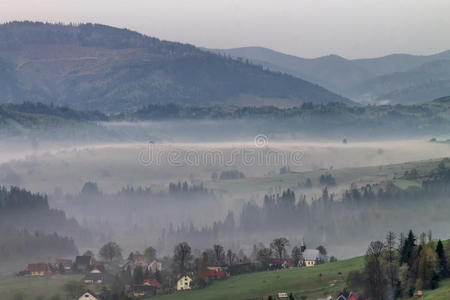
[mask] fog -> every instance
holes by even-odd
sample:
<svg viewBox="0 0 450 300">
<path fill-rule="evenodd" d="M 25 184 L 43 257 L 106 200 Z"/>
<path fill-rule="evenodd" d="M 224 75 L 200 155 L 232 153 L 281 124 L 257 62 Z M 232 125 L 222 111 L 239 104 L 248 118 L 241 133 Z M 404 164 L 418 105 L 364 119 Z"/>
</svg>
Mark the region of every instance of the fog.
<svg viewBox="0 0 450 300">
<path fill-rule="evenodd" d="M 120 141 L 86 142 L 74 140 L 53 143 L 43 140 L 36 145 L 27 141 L 2 142 L 2 152 L 0 158 L 0 179 L 3 184 L 17 186 L 48 195 L 50 207 L 64 211 L 68 218 L 74 218 L 78 224 L 92 234 L 92 240 L 74 239 L 79 250 L 96 250 L 104 243 L 114 239 L 126 252 L 154 245 L 160 254 L 170 254 L 174 243 L 189 239 L 194 248 L 201 249 L 217 241 L 238 251 L 251 249 L 252 245 L 284 234 L 296 243 L 306 238 L 314 245 L 325 244 L 332 254 L 341 258 L 362 254 L 369 239 L 376 234 L 364 225 L 353 240 L 339 232 L 324 239 L 318 229 L 328 225 L 324 222 L 318 228 L 304 223 L 277 223 L 263 231 L 245 227 L 246 213 L 251 203 L 257 211 L 264 206 L 264 195 L 280 195 L 288 189 L 295 192 L 295 204 L 300 205 L 302 199 L 307 202 L 310 221 L 327 219 L 325 208 L 318 208 L 325 185 L 319 180 L 320 175 L 331 174 L 337 182 L 328 186 L 328 191 L 339 204 L 344 190 L 369 184 L 384 188 L 387 181 L 402 177 L 404 172 L 416 167 L 424 172 L 437 164 L 440 158 L 448 156 L 450 148 L 449 144 L 428 142 L 429 138 L 376 140 L 349 138 L 344 141 L 345 136 L 310 139 L 303 133 L 286 135 L 258 131 L 257 125 L 238 130 L 242 124 L 235 122 L 227 128 L 210 123 L 204 135 L 199 129 L 205 127 L 205 122 L 191 122 L 111 123 L 106 125 L 121 137 Z M 450 225 L 435 214 L 424 215 L 419 224 L 408 219 L 409 211 L 376 232 L 383 233 L 389 229 L 407 230 L 409 225 L 418 230 L 432 229 L 438 234 L 443 234 Z M 358 219 L 364 214 L 376 212 L 389 219 L 389 209 L 375 211 L 373 207 L 356 209 L 349 216 L 343 206 L 335 209 L 336 213 L 331 219 L 344 229 L 341 218 L 351 216 Z M 95 191 L 89 190 L 88 182 L 95 183 Z M 312 183 L 309 188 L 304 184 L 309 177 Z"/>
</svg>

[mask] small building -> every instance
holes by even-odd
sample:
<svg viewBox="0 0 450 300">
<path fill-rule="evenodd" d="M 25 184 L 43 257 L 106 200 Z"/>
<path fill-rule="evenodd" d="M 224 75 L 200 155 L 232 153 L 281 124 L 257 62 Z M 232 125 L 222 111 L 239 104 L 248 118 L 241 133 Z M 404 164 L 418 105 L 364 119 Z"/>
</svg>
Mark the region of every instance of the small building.
<svg viewBox="0 0 450 300">
<path fill-rule="evenodd" d="M 155 279 L 151 279 L 147 280 L 144 280 L 143 284 L 148 286 L 152 286 L 156 287 L 156 289 L 161 291 L 163 288 L 160 282 L 159 282 Z"/>
<path fill-rule="evenodd" d="M 355 293 L 351 292 L 347 300 L 358 300 L 358 297 Z"/>
<path fill-rule="evenodd" d="M 213 280 L 214 279 L 221 279 L 226 277 L 226 272 L 220 267 L 209 267 L 205 270 L 202 270 L 199 272 L 199 276 Z"/>
<path fill-rule="evenodd" d="M 162 264 L 160 262 L 156 261 L 152 261 L 148 266 L 148 270 L 152 273 L 156 273 L 157 271 L 161 272 L 162 270 Z"/>
<path fill-rule="evenodd" d="M 135 267 L 140 266 L 144 268 L 147 268 L 148 266 L 147 260 L 145 256 L 142 254 L 138 252 L 134 253 L 133 252 L 129 255 L 128 259 L 133 265 Z"/>
<path fill-rule="evenodd" d="M 273 258 L 272 260 L 271 258 L 270 264 L 277 267 L 277 268 L 281 268 L 285 269 L 286 268 L 290 268 L 295 266 L 294 261 L 290 258 L 286 258 L 282 259 L 278 258 Z"/>
<path fill-rule="evenodd" d="M 49 270 L 48 264 L 42 263 L 34 263 L 28 265 L 28 271 L 30 275 L 35 276 L 41 276 L 50 275 L 51 273 Z"/>
<path fill-rule="evenodd" d="M 133 288 L 133 296 L 137 298 L 144 297 L 148 297 L 155 296 L 157 293 L 157 289 L 156 287 L 151 285 L 147 285 L 143 284 L 144 285 L 134 285 Z"/>
<path fill-rule="evenodd" d="M 62 265 L 62 266 L 65 271 L 70 271 L 72 267 L 72 260 L 68 259 L 57 259 L 56 262 L 56 264 L 58 268 Z"/>
<path fill-rule="evenodd" d="M 79 300 L 100 300 L 100 299 L 96 294 L 89 290 L 85 291 L 78 299 Z"/>
<path fill-rule="evenodd" d="M 177 281 L 176 290 L 179 291 L 187 290 L 191 290 L 191 286 L 190 285 L 192 281 L 192 280 L 189 276 L 185 275 L 184 275 Z"/>
<path fill-rule="evenodd" d="M 93 264 L 93 260 L 91 256 L 76 256 L 75 265 L 77 270 L 80 271 L 84 271 L 90 266 Z"/>
<path fill-rule="evenodd" d="M 84 282 L 85 284 L 89 284 L 91 285 L 95 284 L 99 284 L 103 283 L 103 273 L 98 269 L 94 269 L 85 275 Z"/>
<path fill-rule="evenodd" d="M 305 249 L 303 253 L 302 254 L 304 262 L 304 265 L 307 267 L 311 267 L 317 265 L 315 264 L 326 262 L 326 257 L 321 254 L 320 254 L 319 250 L 313 249 Z"/>
<path fill-rule="evenodd" d="M 134 261 L 136 265 L 140 265 L 142 267 L 146 268 L 148 265 L 146 257 L 138 252 L 137 252 L 134 257 Z"/>
<path fill-rule="evenodd" d="M 289 299 L 289 297 L 287 293 L 285 292 L 279 292 L 277 295 L 277 299 L 281 300 L 284 299 Z"/>
</svg>

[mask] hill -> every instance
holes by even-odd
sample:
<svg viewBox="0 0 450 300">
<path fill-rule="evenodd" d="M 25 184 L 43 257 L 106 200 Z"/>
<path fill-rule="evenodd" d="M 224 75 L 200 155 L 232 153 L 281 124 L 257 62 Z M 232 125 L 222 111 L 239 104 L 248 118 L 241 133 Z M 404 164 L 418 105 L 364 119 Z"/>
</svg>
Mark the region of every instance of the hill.
<svg viewBox="0 0 450 300">
<path fill-rule="evenodd" d="M 274 296 L 279 292 L 285 292 L 303 296 L 307 296 L 307 299 L 325 298 L 330 295 L 334 295 L 342 291 L 345 286 L 345 282 L 348 272 L 362 269 L 364 264 L 363 256 L 352 259 L 320 265 L 313 268 L 299 268 L 275 271 L 253 273 L 235 276 L 223 281 L 216 281 L 210 286 L 204 289 L 197 290 L 186 292 L 180 292 L 170 295 L 157 297 L 156 299 L 166 300 L 179 299 L 189 300 L 192 299 L 200 300 L 205 299 L 211 300 L 216 299 L 224 300 L 231 299 L 235 300 L 242 299 L 261 299 L 261 297 L 270 295 Z"/>
<path fill-rule="evenodd" d="M 353 107 L 338 103 L 318 104 L 306 103 L 299 107 L 279 108 L 272 106 L 255 107 L 221 106 L 200 107 L 196 106 L 164 105 L 149 105 L 136 111 L 112 116 L 116 120 L 131 120 L 135 121 L 158 120 L 234 120 L 249 121 L 253 124 L 258 124 L 258 132 L 270 132 L 274 134 L 281 134 L 289 132 L 301 133 L 312 136 L 324 136 L 328 137 L 343 136 L 367 137 L 369 133 L 372 138 L 377 137 L 386 138 L 396 136 L 400 133 L 406 136 L 419 136 L 428 135 L 437 136 L 448 133 L 450 126 L 450 105 L 446 101 L 433 101 L 418 105 L 372 105 Z M 250 122 L 238 130 L 242 133 L 251 130 Z M 215 126 L 219 126 L 217 121 Z"/>
<path fill-rule="evenodd" d="M 352 63 L 352 61 L 336 55 L 332 55 L 310 59 L 302 58 L 282 53 L 265 48 L 259 47 L 242 47 L 244 48 L 225 49 L 227 50 L 217 49 L 205 49 L 212 52 L 237 58 L 247 59 L 256 64 L 261 65 L 269 69 L 293 75 L 315 83 L 337 92 L 342 92 L 355 85 L 373 76 L 371 72 Z"/>
<path fill-rule="evenodd" d="M 104 128 L 94 123 L 97 121 L 103 121 L 107 120 L 107 116 L 99 112 L 84 112 L 78 111 L 65 107 L 51 106 L 38 103 L 27 103 L 19 104 L 0 104 L 0 137 L 25 136 L 36 136 L 56 138 L 65 138 L 108 137 L 112 137 L 111 133 Z"/>
<path fill-rule="evenodd" d="M 215 53 L 248 59 L 267 68 L 300 77 L 359 101 L 371 101 L 388 100 L 392 103 L 416 103 L 427 98 L 435 98 L 448 95 L 448 79 L 450 71 L 447 65 L 450 58 L 450 50 L 437 54 L 425 56 L 402 54 L 395 54 L 377 58 L 363 59 L 346 59 L 340 56 L 332 55 L 311 59 L 307 59 L 285 54 L 261 47 L 245 47 L 225 50 L 214 49 L 208 50 Z"/>
<path fill-rule="evenodd" d="M 346 281 L 348 273 L 352 271 L 361 271 L 364 267 L 365 262 L 364 257 L 357 257 L 351 259 L 319 265 L 312 268 L 296 268 L 283 270 L 260 272 L 230 277 L 229 279 L 219 281 L 215 281 L 209 286 L 203 289 L 179 292 L 169 295 L 156 297 L 156 299 L 167 300 L 186 299 L 207 300 L 219 299 L 223 300 L 230 299 L 236 300 L 241 299 L 261 299 L 265 296 L 276 296 L 278 292 L 293 293 L 297 299 L 312 299 L 325 298 L 331 295 L 335 297 L 347 287 Z M 439 300 L 448 299 L 448 294 L 450 291 L 450 281 L 447 279 L 440 282 L 437 289 L 424 291 L 424 299 L 431 300 Z M 362 295 L 362 287 L 352 292 Z"/>
<path fill-rule="evenodd" d="M 22 103 L 24 100 L 28 101 L 66 105 L 74 108 L 114 112 L 135 109 L 151 103 L 169 103 L 207 105 L 218 103 L 228 103 L 253 105 L 272 104 L 279 106 L 298 104 L 308 101 L 316 103 L 339 102 L 351 103 L 351 101 L 316 85 L 295 77 L 266 70 L 259 66 L 205 52 L 191 45 L 163 41 L 131 31 L 97 24 L 64 25 L 27 22 L 15 22 L 0 25 L 0 77 L 2 81 L 0 102 Z"/>
<path fill-rule="evenodd" d="M 83 228 L 73 219 L 67 217 L 64 211 L 50 208 L 47 196 L 32 193 L 26 190 L 15 187 L 6 188 L 0 186 L 0 247 L 1 251 L 0 262 L 0 273 L 16 271 L 28 262 L 35 260 L 39 261 L 45 259 L 63 257 L 76 255 L 78 252 L 73 239 L 75 239 L 83 244 L 92 243 L 92 238 L 90 233 L 87 229 Z M 7 176 L 12 176 L 11 170 Z M 5 178 L 0 178 L 3 183 Z"/>
<path fill-rule="evenodd" d="M 450 95 L 450 60 L 436 60 L 402 72 L 396 72 L 391 74 L 379 76 L 366 81 L 350 89 L 347 94 L 354 98 L 371 100 L 369 101 L 381 102 L 385 101 L 405 104 L 418 103 L 422 102 L 424 98 L 429 97 L 436 98 Z"/>
</svg>

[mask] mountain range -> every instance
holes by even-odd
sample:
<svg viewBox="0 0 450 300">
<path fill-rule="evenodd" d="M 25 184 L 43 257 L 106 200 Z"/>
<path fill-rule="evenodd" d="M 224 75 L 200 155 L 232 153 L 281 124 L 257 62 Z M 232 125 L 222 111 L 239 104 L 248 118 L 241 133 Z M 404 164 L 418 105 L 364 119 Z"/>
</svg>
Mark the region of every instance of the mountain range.
<svg viewBox="0 0 450 300">
<path fill-rule="evenodd" d="M 0 103 L 21 103 L 26 101 L 67 106 L 83 110 L 97 110 L 105 112 L 120 112 L 138 109 L 146 105 L 173 103 L 184 105 L 197 105 L 201 106 L 219 104 L 292 106 L 307 102 L 318 103 L 338 102 L 352 104 L 350 100 L 304 80 L 288 74 L 271 71 L 256 65 L 207 52 L 191 45 L 164 41 L 125 29 L 96 24 L 63 25 L 34 22 L 12 22 L 0 25 Z"/>
<path fill-rule="evenodd" d="M 262 66 L 271 70 L 286 73 L 310 81 L 358 102 L 369 103 L 395 103 L 410 104 L 419 103 L 436 98 L 450 95 L 450 50 L 433 55 L 423 56 L 404 54 L 394 54 L 378 58 L 362 59 L 347 59 L 336 55 L 332 55 L 309 59 L 285 54 L 262 47 L 244 47 L 224 50 L 218 49 L 203 49 L 210 52 L 251 62 Z"/>
</svg>

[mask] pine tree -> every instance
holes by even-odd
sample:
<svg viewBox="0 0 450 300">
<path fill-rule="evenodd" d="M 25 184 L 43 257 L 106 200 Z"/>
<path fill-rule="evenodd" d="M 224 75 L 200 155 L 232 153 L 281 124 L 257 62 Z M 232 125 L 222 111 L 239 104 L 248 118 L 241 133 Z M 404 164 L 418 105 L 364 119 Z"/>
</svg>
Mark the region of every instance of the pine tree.
<svg viewBox="0 0 450 300">
<path fill-rule="evenodd" d="M 438 257 L 439 269 L 439 274 L 441 277 L 442 278 L 446 278 L 448 275 L 448 265 L 447 260 L 442 242 L 439 240 L 437 244 L 436 251 L 436 253 Z"/>
<path fill-rule="evenodd" d="M 416 239 L 412 231 L 413 230 L 410 230 L 407 238 L 404 242 L 401 252 L 400 264 L 407 263 L 410 267 L 410 259 L 416 245 L 415 243 Z"/>
</svg>

